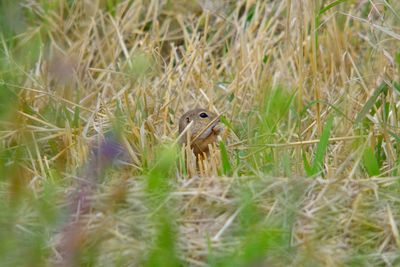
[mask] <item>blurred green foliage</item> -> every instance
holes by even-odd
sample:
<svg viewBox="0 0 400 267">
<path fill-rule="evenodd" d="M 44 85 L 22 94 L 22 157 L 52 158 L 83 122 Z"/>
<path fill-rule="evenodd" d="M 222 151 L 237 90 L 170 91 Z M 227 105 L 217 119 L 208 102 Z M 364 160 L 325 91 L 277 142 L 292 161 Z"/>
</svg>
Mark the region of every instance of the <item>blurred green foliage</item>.
<svg viewBox="0 0 400 267">
<path fill-rule="evenodd" d="M 174 204 L 169 197 L 169 193 L 173 190 L 173 181 L 174 173 L 178 159 L 177 147 L 168 143 L 162 147 L 156 149 L 154 153 L 155 159 L 149 170 L 145 172 L 146 176 L 147 186 L 148 204 L 154 212 L 150 218 L 151 222 L 155 227 L 155 231 L 154 240 L 148 240 L 149 252 L 144 256 L 143 263 L 144 266 L 168 266 L 166 267 L 182 266 L 178 257 L 176 244 L 177 240 L 177 234 L 175 227 Z"/>
<path fill-rule="evenodd" d="M 226 242 L 230 242 L 233 237 L 240 237 L 240 243 L 233 245 L 233 252 L 220 255 L 213 251 L 214 248 L 210 247 L 210 251 L 209 262 L 211 266 L 270 266 L 290 264 L 291 258 L 287 255 L 293 255 L 295 249 L 290 245 L 291 231 L 296 218 L 296 210 L 303 193 L 303 188 L 298 186 L 291 185 L 287 187 L 283 195 L 277 196 L 277 201 L 283 206 L 276 214 L 266 217 L 265 212 L 261 208 L 262 204 L 255 194 L 255 190 L 263 188 L 267 179 L 256 181 L 250 181 L 238 187 L 237 194 L 239 194 L 239 200 L 237 208 L 238 214 L 236 219 L 237 223 L 233 231 L 226 238 Z"/>
<path fill-rule="evenodd" d="M 280 163 L 280 158 L 275 154 L 275 150 L 265 145 L 270 144 L 279 143 L 280 141 L 278 130 L 284 132 L 289 129 L 290 124 L 295 123 L 294 116 L 290 117 L 289 114 L 293 108 L 295 93 L 289 89 L 282 87 L 271 88 L 267 86 L 260 91 L 260 95 L 257 97 L 258 101 L 256 109 L 249 116 L 249 125 L 244 129 L 248 129 L 247 138 L 250 139 L 250 149 L 245 157 L 249 159 L 254 169 L 258 169 L 265 173 L 273 173 L 277 175 L 281 174 Z"/>
<path fill-rule="evenodd" d="M 318 143 L 316 152 L 313 160 L 312 165 L 308 163 L 307 159 L 303 151 L 304 168 L 308 176 L 313 176 L 317 174 L 322 171 L 325 158 L 325 155 L 327 151 L 329 143 L 329 139 L 333 124 L 333 118 L 334 117 L 330 116 L 327 121 L 323 129 L 320 139 Z"/>
</svg>

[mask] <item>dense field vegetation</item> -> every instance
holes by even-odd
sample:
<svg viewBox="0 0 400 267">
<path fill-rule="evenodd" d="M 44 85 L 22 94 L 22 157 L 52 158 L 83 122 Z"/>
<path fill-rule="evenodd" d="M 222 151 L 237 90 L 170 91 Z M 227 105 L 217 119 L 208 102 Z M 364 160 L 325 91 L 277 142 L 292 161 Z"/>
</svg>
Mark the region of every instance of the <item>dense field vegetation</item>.
<svg viewBox="0 0 400 267">
<path fill-rule="evenodd" d="M 400 266 L 400 179 L 399 172 L 400 132 L 399 128 L 400 0 L 242 0 L 234 1 L 200 0 L 53 0 L 1 0 L 0 7 L 0 266 Z M 186 169 L 184 151 L 177 143 L 179 116 L 196 105 L 220 114 L 226 131 L 218 150 L 201 173 L 193 176 L 196 166 Z"/>
</svg>

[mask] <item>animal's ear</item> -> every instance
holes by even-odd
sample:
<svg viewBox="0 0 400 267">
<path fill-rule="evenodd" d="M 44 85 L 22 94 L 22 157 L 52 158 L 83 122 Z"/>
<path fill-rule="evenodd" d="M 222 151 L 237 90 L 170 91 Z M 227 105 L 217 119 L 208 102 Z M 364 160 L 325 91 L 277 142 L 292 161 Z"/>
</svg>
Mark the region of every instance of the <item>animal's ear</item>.
<svg viewBox="0 0 400 267">
<path fill-rule="evenodd" d="M 188 117 L 186 117 L 186 122 L 189 123 L 190 123 L 190 118 Z"/>
</svg>

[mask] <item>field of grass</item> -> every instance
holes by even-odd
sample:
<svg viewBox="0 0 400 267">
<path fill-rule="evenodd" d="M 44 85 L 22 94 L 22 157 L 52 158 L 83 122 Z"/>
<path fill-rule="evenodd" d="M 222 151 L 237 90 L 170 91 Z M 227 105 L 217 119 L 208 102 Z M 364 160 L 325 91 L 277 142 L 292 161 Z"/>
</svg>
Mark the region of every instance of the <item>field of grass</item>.
<svg viewBox="0 0 400 267">
<path fill-rule="evenodd" d="M 0 0 L 0 266 L 316 266 L 400 266 L 400 121 L 400 0 L 146 0 Z M 219 146 L 204 169 L 195 176 L 196 165 L 190 157 L 185 165 L 185 151 L 177 142 L 179 116 L 195 106 L 204 107 L 220 115 L 226 130 Z"/>
</svg>

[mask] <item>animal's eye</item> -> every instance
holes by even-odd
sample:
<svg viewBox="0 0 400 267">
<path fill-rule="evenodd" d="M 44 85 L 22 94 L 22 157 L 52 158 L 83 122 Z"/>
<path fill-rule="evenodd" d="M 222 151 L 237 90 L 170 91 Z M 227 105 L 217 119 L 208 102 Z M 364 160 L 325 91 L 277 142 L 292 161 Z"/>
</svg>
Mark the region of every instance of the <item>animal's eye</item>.
<svg viewBox="0 0 400 267">
<path fill-rule="evenodd" d="M 186 120 L 187 123 L 191 122 L 190 121 L 189 117 L 187 117 Z"/>
<path fill-rule="evenodd" d="M 202 118 L 207 118 L 208 117 L 207 113 L 203 113 L 205 112 L 201 113 L 198 115 Z"/>
</svg>

